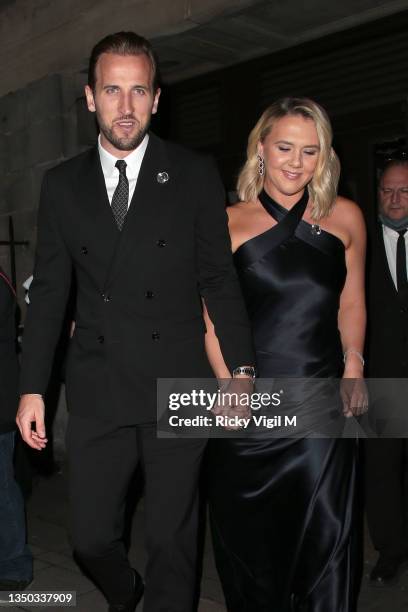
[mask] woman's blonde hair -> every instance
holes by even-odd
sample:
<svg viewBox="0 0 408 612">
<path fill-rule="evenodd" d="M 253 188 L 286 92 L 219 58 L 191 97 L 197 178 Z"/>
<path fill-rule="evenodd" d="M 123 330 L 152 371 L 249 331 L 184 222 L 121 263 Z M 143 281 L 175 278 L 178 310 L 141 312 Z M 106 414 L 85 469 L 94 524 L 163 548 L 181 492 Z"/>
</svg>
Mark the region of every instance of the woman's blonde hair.
<svg viewBox="0 0 408 612">
<path fill-rule="evenodd" d="M 286 97 L 278 100 L 266 109 L 249 135 L 247 151 L 247 160 L 238 177 L 237 188 L 239 196 L 242 201 L 252 201 L 257 199 L 258 195 L 263 189 L 265 176 L 259 173 L 258 143 L 263 142 L 271 130 L 274 122 L 286 116 L 301 116 L 314 121 L 318 136 L 320 149 L 317 163 L 313 177 L 308 186 L 309 195 L 312 202 L 312 219 L 318 220 L 328 215 L 335 201 L 340 173 L 340 163 L 337 156 L 332 147 L 332 130 L 330 121 L 324 109 L 311 99 Z"/>
</svg>

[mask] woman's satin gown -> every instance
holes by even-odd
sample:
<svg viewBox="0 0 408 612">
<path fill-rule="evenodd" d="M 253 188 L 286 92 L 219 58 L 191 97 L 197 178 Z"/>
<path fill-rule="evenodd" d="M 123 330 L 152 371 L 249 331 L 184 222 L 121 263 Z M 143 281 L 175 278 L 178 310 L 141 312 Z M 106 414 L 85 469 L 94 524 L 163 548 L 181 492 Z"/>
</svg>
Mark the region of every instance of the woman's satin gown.
<svg viewBox="0 0 408 612">
<path fill-rule="evenodd" d="M 229 612 L 349 612 L 354 609 L 355 551 L 352 537 L 355 476 L 356 445 L 354 440 L 330 438 L 290 438 L 255 435 L 255 437 L 212 440 L 210 444 L 210 508 L 216 558 Z M 337 320 L 340 296 L 346 277 L 344 245 L 335 236 L 301 220 L 308 199 L 307 190 L 300 201 L 288 212 L 263 192 L 260 196 L 262 204 L 278 223 L 269 230 L 244 243 L 234 255 L 252 325 L 259 377 L 339 377 L 342 369 L 342 351 Z"/>
</svg>

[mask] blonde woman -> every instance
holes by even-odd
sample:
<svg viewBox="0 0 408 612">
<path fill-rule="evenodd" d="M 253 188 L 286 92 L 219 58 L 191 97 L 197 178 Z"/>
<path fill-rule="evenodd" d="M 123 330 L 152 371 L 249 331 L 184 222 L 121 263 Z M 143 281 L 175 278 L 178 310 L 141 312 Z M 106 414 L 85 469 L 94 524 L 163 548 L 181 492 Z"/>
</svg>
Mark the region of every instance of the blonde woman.
<svg viewBox="0 0 408 612">
<path fill-rule="evenodd" d="M 331 145 L 332 135 L 330 123 L 325 111 L 310 99 L 284 98 L 267 108 L 249 136 L 247 160 L 238 178 L 238 190 L 241 201 L 228 209 L 232 249 L 251 321 L 260 377 L 334 378 L 339 377 L 358 379 L 363 376 L 363 349 L 365 329 L 364 275 L 365 231 L 362 215 L 356 204 L 336 195 L 340 166 Z M 249 438 L 213 440 L 210 451 L 210 503 L 217 561 L 229 612 L 349 612 L 354 609 L 353 571 L 355 556 L 352 549 L 356 447 L 354 441 L 325 437 L 288 438 L 260 436 L 256 434 Z M 216 375 L 222 379 L 231 376 L 221 356 L 214 328 L 207 316 L 207 352 Z M 346 417 L 366 410 L 364 394 L 357 394 L 344 410 Z"/>
</svg>

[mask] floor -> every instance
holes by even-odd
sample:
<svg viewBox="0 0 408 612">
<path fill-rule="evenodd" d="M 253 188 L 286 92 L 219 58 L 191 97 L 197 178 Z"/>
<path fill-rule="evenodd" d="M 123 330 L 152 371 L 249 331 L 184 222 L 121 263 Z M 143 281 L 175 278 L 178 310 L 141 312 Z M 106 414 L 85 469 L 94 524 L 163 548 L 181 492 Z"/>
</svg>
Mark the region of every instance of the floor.
<svg viewBox="0 0 408 612">
<path fill-rule="evenodd" d="M 67 503 L 67 494 L 65 472 L 63 468 L 48 477 L 37 477 L 34 483 L 33 493 L 28 504 L 28 518 L 29 542 L 35 558 L 35 578 L 28 590 L 39 591 L 76 591 L 76 612 L 105 612 L 107 608 L 104 598 L 90 581 L 81 572 L 72 558 L 66 529 Z M 358 612 L 408 612 L 408 572 L 403 573 L 397 586 L 384 589 L 373 588 L 369 585 L 367 577 L 376 557 L 368 538 L 366 538 L 364 576 L 360 597 Z M 226 610 L 220 585 L 214 565 L 210 539 L 207 536 L 205 548 L 199 612 L 222 612 Z M 130 558 L 133 566 L 141 569 L 146 561 L 142 545 L 143 499 L 139 504 L 134 518 Z M 14 607 L 6 606 L 12 610 L 51 610 L 57 607 Z M 142 603 L 137 609 L 142 610 Z M 337 612 L 332 610 L 326 612 Z"/>
</svg>

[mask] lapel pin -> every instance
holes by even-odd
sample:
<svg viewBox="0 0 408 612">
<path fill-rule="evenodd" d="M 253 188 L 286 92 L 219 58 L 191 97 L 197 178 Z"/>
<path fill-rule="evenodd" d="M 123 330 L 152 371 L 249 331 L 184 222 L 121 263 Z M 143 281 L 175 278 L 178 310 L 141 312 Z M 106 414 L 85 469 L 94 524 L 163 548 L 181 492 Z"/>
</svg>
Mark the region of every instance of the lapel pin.
<svg viewBox="0 0 408 612">
<path fill-rule="evenodd" d="M 163 184 L 169 181 L 169 174 L 166 172 L 159 172 L 157 175 L 157 182 L 161 184 Z"/>
</svg>

